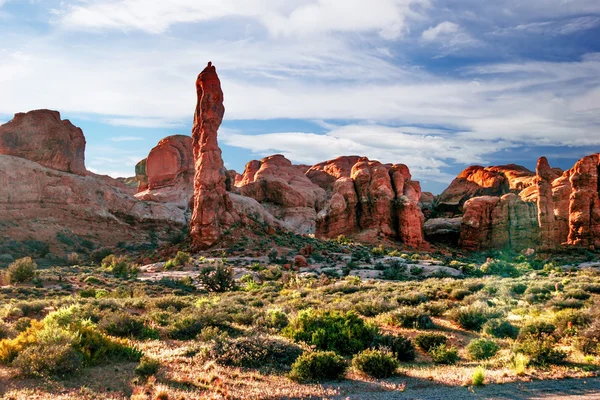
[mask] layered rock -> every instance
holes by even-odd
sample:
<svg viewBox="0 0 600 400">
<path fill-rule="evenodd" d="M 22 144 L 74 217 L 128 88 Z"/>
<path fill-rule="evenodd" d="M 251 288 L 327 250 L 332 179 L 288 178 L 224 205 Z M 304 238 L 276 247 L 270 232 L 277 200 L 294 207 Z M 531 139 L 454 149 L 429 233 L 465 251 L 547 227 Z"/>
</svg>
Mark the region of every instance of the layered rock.
<svg viewBox="0 0 600 400">
<path fill-rule="evenodd" d="M 223 95 L 218 75 L 214 66 L 209 62 L 207 67 L 199 74 L 196 84 L 198 102 L 196 107 L 192 132 L 195 169 L 194 184 L 194 203 L 190 229 L 194 249 L 206 249 L 218 243 L 224 230 L 231 226 L 239 219 L 227 191 L 227 172 L 224 166 L 217 138 L 218 129 L 224 116 Z"/>
<path fill-rule="evenodd" d="M 138 182 L 138 193 L 136 197 L 141 200 L 167 202 L 186 209 L 193 194 L 193 186 L 194 166 L 192 146 L 192 138 L 184 135 L 175 135 L 164 138 L 150 152 L 146 159 L 136 165 L 136 178 Z"/>
<path fill-rule="evenodd" d="M 510 192 L 517 193 L 533 184 L 534 173 L 526 168 L 518 165 L 510 164 L 511 165 L 489 167 L 473 166 L 467 168 L 461 172 L 458 176 L 450 185 L 439 197 L 437 201 L 436 208 L 439 212 L 460 213 L 462 207 L 469 198 L 484 196 L 501 196 Z"/>
<path fill-rule="evenodd" d="M 295 231 L 299 233 L 314 233 L 317 210 L 321 209 L 326 200 L 325 190 L 313 183 L 304 173 L 305 167 L 294 165 L 282 155 L 274 155 L 258 161 L 254 160 L 248 163 L 242 176 L 236 179 L 234 191 L 244 196 L 251 197 L 259 202 L 276 218 L 285 222 Z"/>
<path fill-rule="evenodd" d="M 308 170 L 307 175 L 316 182 L 331 191 L 331 197 L 325 208 L 317 215 L 317 237 L 336 237 L 341 234 L 348 235 L 355 235 L 359 240 L 372 241 L 385 238 L 400 241 L 408 246 L 417 248 L 425 246 L 422 229 L 424 218 L 418 203 L 421 195 L 420 185 L 411 178 L 408 168 L 404 165 L 384 165 L 377 161 L 372 161 L 366 158 L 342 157 L 338 159 L 322 163 Z M 351 169 L 347 167 L 354 161 Z M 330 178 L 324 176 L 331 174 Z"/>
<path fill-rule="evenodd" d="M 11 156 L 0 155 L 0 232 L 1 242 L 6 243 L 10 241 L 41 241 L 50 245 L 52 252 L 60 254 L 68 249 L 63 249 L 65 240 L 61 241 L 61 237 L 79 237 L 98 246 L 114 246 L 121 241 L 131 244 L 148 242 L 152 241 L 151 232 L 165 238 L 170 230 L 180 230 L 186 222 L 185 212 L 172 205 L 139 201 L 121 189 L 119 185 L 107 179 L 98 179 L 95 175 L 81 176 L 47 168 L 35 162 Z M 72 247 L 69 251 L 78 250 Z"/>
<path fill-rule="evenodd" d="M 599 182 L 600 154 L 595 154 L 582 158 L 569 172 L 572 189 L 570 197 L 569 210 L 569 230 L 568 243 L 573 245 L 591 248 L 600 247 L 600 191 Z"/>
<path fill-rule="evenodd" d="M 51 169 L 82 175 L 87 173 L 84 160 L 86 142 L 82 130 L 74 125 L 68 120 L 61 120 L 60 113 L 56 111 L 46 110 L 35 110 L 29 112 L 16 114 L 12 120 L 0 127 L 0 154 L 15 156 L 36 162 Z"/>
</svg>

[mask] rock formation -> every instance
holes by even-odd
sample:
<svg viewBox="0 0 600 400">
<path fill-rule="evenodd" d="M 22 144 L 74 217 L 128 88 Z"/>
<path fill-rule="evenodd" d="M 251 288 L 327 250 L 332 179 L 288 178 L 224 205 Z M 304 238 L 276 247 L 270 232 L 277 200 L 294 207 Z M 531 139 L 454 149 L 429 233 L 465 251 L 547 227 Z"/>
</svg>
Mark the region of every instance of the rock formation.
<svg viewBox="0 0 600 400">
<path fill-rule="evenodd" d="M 600 191 L 599 182 L 600 154 L 595 154 L 583 158 L 569 171 L 570 181 L 572 188 L 569 206 L 569 230 L 568 243 L 573 245 L 582 246 L 589 248 L 600 248 Z"/>
<path fill-rule="evenodd" d="M 0 127 L 0 154 L 15 156 L 36 162 L 51 169 L 82 175 L 87 173 L 84 161 L 86 143 L 82 130 L 74 125 L 68 120 L 61 120 L 60 113 L 56 111 L 44 110 L 35 110 L 29 112 L 16 114 L 12 120 Z"/>
<path fill-rule="evenodd" d="M 408 168 L 403 165 L 387 165 L 361 157 L 340 157 L 340 158 L 316 165 L 307 171 L 307 176 L 331 193 L 328 203 L 318 214 L 316 235 L 320 237 L 335 237 L 341 234 L 355 236 L 360 240 L 371 242 L 382 239 L 398 240 L 410 247 L 418 248 L 426 246 L 422 230 L 424 218 L 418 204 L 421 194 L 420 185 L 411 178 Z"/>
<path fill-rule="evenodd" d="M 261 203 L 274 217 L 283 221 L 292 227 L 294 231 L 301 233 L 314 233 L 317 210 L 321 209 L 326 200 L 325 190 L 313 183 L 304 173 L 304 167 L 294 165 L 282 155 L 274 155 L 258 161 L 252 161 L 248 163 L 242 176 L 235 184 L 237 193 L 254 199 Z"/>
<path fill-rule="evenodd" d="M 190 230 L 193 246 L 197 249 L 205 249 L 217 244 L 221 237 L 223 231 L 229 227 L 239 219 L 227 191 L 227 172 L 224 166 L 217 140 L 218 129 L 224 116 L 223 95 L 218 75 L 214 66 L 209 62 L 207 67 L 199 74 L 196 84 L 198 102 L 196 107 L 192 131 L 194 160 L 195 164 L 194 189 L 194 204 Z"/>
<path fill-rule="evenodd" d="M 535 174 L 522 166 L 511 164 L 510 165 L 489 167 L 473 166 L 467 168 L 458 175 L 458 176 L 450 185 L 439 197 L 436 206 L 438 212 L 460 213 L 461 209 L 465 202 L 471 198 L 481 196 L 501 196 L 510 192 L 519 192 L 532 184 Z"/>
<path fill-rule="evenodd" d="M 136 167 L 136 178 L 138 182 L 138 188 L 137 199 L 171 203 L 183 208 L 187 208 L 193 193 L 193 186 L 194 166 L 192 146 L 192 138 L 184 135 L 175 135 L 164 138 L 150 152 L 147 158 L 139 162 Z"/>
</svg>

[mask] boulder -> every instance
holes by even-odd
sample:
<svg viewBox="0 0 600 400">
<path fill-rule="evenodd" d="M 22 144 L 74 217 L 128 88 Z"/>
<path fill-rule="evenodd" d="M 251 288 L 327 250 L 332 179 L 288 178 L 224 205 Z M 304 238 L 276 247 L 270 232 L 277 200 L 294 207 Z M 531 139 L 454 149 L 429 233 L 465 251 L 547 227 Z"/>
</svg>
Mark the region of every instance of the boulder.
<svg viewBox="0 0 600 400">
<path fill-rule="evenodd" d="M 12 120 L 5 124 L 0 126 L 0 154 L 15 156 L 36 162 L 51 169 L 81 175 L 87 174 L 84 161 L 86 140 L 81 129 L 75 126 L 68 120 L 61 120 L 60 113 L 56 111 L 46 110 L 36 110 L 28 112 L 15 114 Z"/>
</svg>

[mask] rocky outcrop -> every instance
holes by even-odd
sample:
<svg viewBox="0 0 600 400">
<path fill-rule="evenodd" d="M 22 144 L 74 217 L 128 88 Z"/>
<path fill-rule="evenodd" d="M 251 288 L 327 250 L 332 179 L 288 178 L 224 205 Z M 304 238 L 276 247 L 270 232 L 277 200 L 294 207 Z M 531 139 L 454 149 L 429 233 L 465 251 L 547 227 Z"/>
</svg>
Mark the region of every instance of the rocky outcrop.
<svg viewBox="0 0 600 400">
<path fill-rule="evenodd" d="M 552 249 L 565 245 L 595 248 L 600 245 L 600 199 L 598 182 L 600 159 L 600 155 L 596 154 L 582 158 L 571 170 L 565 171 L 551 167 L 545 157 L 539 158 L 535 175 L 531 178 L 524 174 L 517 178 L 513 178 L 513 182 L 521 182 L 522 186 L 515 184 L 514 188 L 524 188 L 517 193 L 512 193 L 501 196 L 474 197 L 466 201 L 463 208 L 464 212 L 460 234 L 460 246 L 467 250 L 478 250 L 494 248 L 510 247 L 517 249 L 532 247 L 540 249 Z"/>
<path fill-rule="evenodd" d="M 121 241 L 131 245 L 151 242 L 155 237 L 166 238 L 170 231 L 178 231 L 187 223 L 184 211 L 172 205 L 138 201 L 108 179 L 100 179 L 92 175 L 82 176 L 46 168 L 35 162 L 11 156 L 0 155 L 0 243 L 27 241 L 37 241 L 49 244 L 52 252 L 58 254 L 68 251 L 82 251 L 93 246 L 114 246 Z M 84 242 L 92 245 L 79 249 L 76 245 Z"/>
<path fill-rule="evenodd" d="M 231 226 L 239 219 L 227 191 L 227 172 L 224 166 L 217 138 L 218 129 L 224 116 L 223 95 L 218 75 L 214 66 L 210 63 L 199 75 L 196 84 L 198 102 L 196 107 L 192 132 L 195 169 L 194 184 L 194 203 L 190 229 L 194 249 L 206 249 L 218 243 L 224 230 Z"/>
<path fill-rule="evenodd" d="M 244 196 L 251 197 L 259 202 L 276 218 L 285 222 L 295 231 L 299 233 L 314 233 L 317 211 L 321 209 L 326 200 L 325 190 L 313 183 L 304 173 L 305 167 L 294 165 L 282 155 L 273 155 L 259 161 L 255 160 L 248 163 L 242 176 L 236 179 L 234 191 Z"/>
<path fill-rule="evenodd" d="M 501 196 L 510 192 L 517 193 L 533 184 L 534 173 L 526 168 L 518 165 L 510 164 L 511 165 L 489 167 L 473 166 L 467 168 L 458 175 L 458 176 L 450 185 L 439 197 L 435 206 L 438 213 L 449 213 L 459 214 L 466 201 L 472 198 L 482 196 Z"/>
<path fill-rule="evenodd" d="M 193 193 L 193 186 L 194 166 L 192 146 L 192 138 L 184 135 L 175 135 L 164 138 L 150 152 L 147 158 L 139 162 L 136 167 L 136 178 L 138 182 L 138 192 L 135 196 L 140 200 L 164 202 L 174 204 L 182 208 L 187 208 Z"/>
<path fill-rule="evenodd" d="M 600 154 L 595 154 L 583 158 L 569 171 L 570 181 L 572 188 L 569 206 L 569 230 L 568 243 L 572 245 L 581 246 L 589 248 L 596 248 L 600 247 L 600 189 L 599 184 Z"/>
<path fill-rule="evenodd" d="M 56 170 L 81 175 L 87 175 L 84 159 L 86 142 L 82 130 L 74 125 L 68 120 L 61 120 L 60 113 L 56 111 L 46 110 L 36 110 L 25 113 L 17 113 L 12 120 L 5 124 L 0 126 L 0 154 L 15 156 L 36 162 L 46 167 Z"/>
<path fill-rule="evenodd" d="M 331 192 L 331 197 L 324 209 L 320 211 L 317 217 L 317 237 L 335 237 L 341 234 L 355 236 L 360 240 L 372 242 L 381 239 L 399 240 L 408 246 L 417 248 L 426 246 L 422 230 L 424 218 L 418 203 L 421 195 L 420 185 L 411 178 L 408 168 L 403 164 L 387 165 L 361 157 L 342 157 L 318 165 L 308 170 L 307 176 Z M 355 162 L 352 167 L 348 168 L 351 161 Z M 329 178 L 324 175 L 331 174 Z"/>
</svg>

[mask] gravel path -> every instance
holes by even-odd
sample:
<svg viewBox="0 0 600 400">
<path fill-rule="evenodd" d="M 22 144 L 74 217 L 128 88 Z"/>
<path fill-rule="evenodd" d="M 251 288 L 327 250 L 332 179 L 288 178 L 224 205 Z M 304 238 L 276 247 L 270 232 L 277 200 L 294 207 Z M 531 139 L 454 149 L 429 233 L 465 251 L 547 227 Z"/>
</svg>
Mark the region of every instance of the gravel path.
<svg viewBox="0 0 600 400">
<path fill-rule="evenodd" d="M 588 378 L 584 379 L 551 380 L 511 383 L 499 385 L 489 385 L 477 388 L 425 385 L 423 381 L 419 383 L 408 381 L 404 392 L 394 391 L 395 392 L 385 391 L 375 383 L 365 383 L 354 392 L 352 388 L 340 385 L 341 395 L 332 399 L 339 400 L 388 400 L 395 399 L 418 400 L 471 400 L 475 399 L 498 400 L 548 400 L 552 399 L 575 400 L 591 400 L 600 399 L 600 378 Z"/>
</svg>

